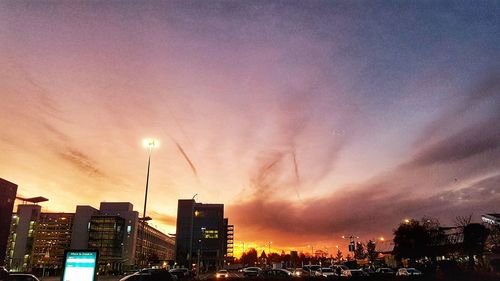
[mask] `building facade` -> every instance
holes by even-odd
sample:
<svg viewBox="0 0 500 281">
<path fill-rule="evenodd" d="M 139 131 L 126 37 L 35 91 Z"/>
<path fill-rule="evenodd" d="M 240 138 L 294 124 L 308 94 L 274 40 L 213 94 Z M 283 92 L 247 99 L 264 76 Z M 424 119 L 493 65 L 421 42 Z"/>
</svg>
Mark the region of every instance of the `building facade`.
<svg viewBox="0 0 500 281">
<path fill-rule="evenodd" d="M 138 212 L 133 210 L 133 204 L 125 202 L 102 202 L 99 210 L 89 206 L 77 206 L 75 213 L 41 213 L 41 206 L 34 204 L 24 204 L 18 205 L 17 212 L 11 216 L 9 237 L 7 245 L 7 251 L 6 265 L 12 271 L 33 272 L 39 274 L 43 272 L 53 275 L 60 273 L 63 263 L 64 251 L 68 249 L 97 249 L 99 253 L 99 259 L 98 270 L 102 273 L 120 273 L 129 269 L 149 266 L 154 263 L 174 261 L 174 239 L 147 224 L 144 225 L 145 236 L 138 230 L 143 225 L 138 216 Z M 37 200 L 47 199 L 41 197 L 32 199 Z M 138 247 L 139 243 L 144 243 L 144 247 Z"/>
<path fill-rule="evenodd" d="M 17 185 L 1 178 L 0 179 L 0 265 L 4 265 L 6 260 L 7 245 L 9 238 L 10 231 L 10 227 L 12 220 L 12 214 L 15 200 L 17 192 Z"/>
<path fill-rule="evenodd" d="M 148 223 L 141 220 L 139 225 L 137 241 L 138 249 L 136 252 L 136 261 L 143 261 L 138 263 L 144 267 L 150 267 L 151 265 L 169 263 L 175 259 L 175 238 L 165 234 L 151 226 Z"/>
<path fill-rule="evenodd" d="M 193 199 L 182 199 L 178 201 L 176 240 L 176 261 L 178 265 L 190 268 L 198 268 L 202 271 L 218 269 L 223 267 L 225 258 L 228 253 L 228 221 L 224 219 L 224 204 L 208 204 L 198 203 Z"/>
<path fill-rule="evenodd" d="M 24 204 L 22 205 L 18 205 L 16 213 L 11 216 L 10 234 L 9 236 L 6 255 L 6 265 L 11 271 L 18 272 L 30 271 L 33 260 L 32 253 L 33 249 L 35 232 L 41 211 L 41 206 L 37 205 L 28 205 Z"/>
<path fill-rule="evenodd" d="M 31 271 L 37 273 L 45 272 L 50 275 L 55 275 L 61 273 L 64 256 L 64 251 L 70 248 L 71 240 L 71 233 L 73 224 L 74 214 L 72 213 L 45 213 L 41 212 L 35 227 L 32 251 L 31 252 L 32 257 L 30 267 Z"/>
<path fill-rule="evenodd" d="M 500 226 L 500 214 L 484 214 L 486 215 L 482 215 L 481 218 L 483 222 L 489 224 L 489 225 Z"/>
</svg>

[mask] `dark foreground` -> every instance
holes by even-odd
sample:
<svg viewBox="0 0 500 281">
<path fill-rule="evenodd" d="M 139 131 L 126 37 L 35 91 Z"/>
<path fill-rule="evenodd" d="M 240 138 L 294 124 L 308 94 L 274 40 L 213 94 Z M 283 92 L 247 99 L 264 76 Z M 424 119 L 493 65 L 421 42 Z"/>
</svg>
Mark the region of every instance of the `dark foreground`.
<svg viewBox="0 0 500 281">
<path fill-rule="evenodd" d="M 438 275 L 416 276 L 378 276 L 356 277 L 336 277 L 322 278 L 316 277 L 294 278 L 224 278 L 215 278 L 211 277 L 204 280 L 209 281 L 219 281 L 223 280 L 232 281 L 241 281 L 242 279 L 254 281 L 281 281 L 285 280 L 296 281 L 347 281 L 363 280 L 384 281 L 400 281 L 404 280 L 427 281 L 500 281 L 500 275 L 496 274 L 468 273 L 460 273 L 462 274 L 450 275 Z"/>
</svg>

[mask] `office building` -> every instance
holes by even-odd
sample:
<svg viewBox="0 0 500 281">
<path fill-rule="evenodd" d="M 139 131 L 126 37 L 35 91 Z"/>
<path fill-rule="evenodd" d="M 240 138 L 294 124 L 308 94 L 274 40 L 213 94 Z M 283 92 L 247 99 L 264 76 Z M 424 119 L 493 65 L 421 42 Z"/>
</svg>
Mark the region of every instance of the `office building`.
<svg viewBox="0 0 500 281">
<path fill-rule="evenodd" d="M 1 178 L 0 179 L 0 266 L 5 264 L 7 248 L 7 244 L 9 237 L 11 221 L 12 221 L 12 213 L 17 192 L 17 185 Z"/>
<path fill-rule="evenodd" d="M 222 268 L 224 264 L 224 259 L 227 255 L 228 247 L 228 221 L 224 219 L 224 204 L 208 204 L 198 203 L 193 199 L 182 199 L 178 201 L 176 243 L 176 262 L 180 265 L 190 268 L 199 267 L 200 271 L 212 270 Z"/>
<path fill-rule="evenodd" d="M 158 264 L 169 263 L 175 259 L 175 238 L 165 234 L 151 226 L 146 222 L 141 221 L 140 219 L 138 232 L 137 245 L 140 245 L 136 251 L 136 257 L 137 263 L 143 267 L 150 267 L 151 265 Z M 142 234 L 144 229 L 144 237 Z M 146 238 L 143 241 L 142 237 Z"/>
<path fill-rule="evenodd" d="M 126 202 L 101 202 L 99 211 L 89 206 L 77 206 L 77 210 L 73 230 L 75 240 L 72 241 L 72 246 L 80 248 L 87 242 L 86 248 L 99 250 L 100 255 L 98 269 L 100 272 L 107 273 L 122 272 L 129 269 L 147 267 L 173 261 L 174 257 L 174 239 L 151 226 L 147 222 L 143 223 L 139 216 L 138 212 L 133 210 L 133 204 Z M 142 235 L 144 229 L 145 235 Z"/>
<path fill-rule="evenodd" d="M 486 215 L 482 215 L 481 218 L 483 222 L 489 224 L 489 225 L 493 225 L 500 226 L 500 214 L 484 214 Z"/>
<path fill-rule="evenodd" d="M 76 208 L 75 215 L 73 221 L 73 225 L 71 233 L 71 242 L 70 249 L 87 249 L 89 236 L 88 234 L 90 229 L 90 223 L 91 217 L 98 214 L 99 210 L 90 206 L 77 206 Z"/>
<path fill-rule="evenodd" d="M 41 274 L 42 271 L 51 276 L 56 275 L 61 273 L 65 250 L 70 248 L 71 240 L 71 234 L 73 223 L 74 213 L 45 213 L 41 212 L 35 226 L 33 244 L 31 252 L 32 257 L 30 267 L 31 271 L 35 273 Z"/>
<path fill-rule="evenodd" d="M 10 233 L 7 245 L 7 267 L 13 271 L 31 271 L 40 275 L 42 271 L 51 275 L 58 274 L 62 270 L 64 250 L 69 249 L 99 249 L 99 259 L 98 270 L 102 273 L 120 273 L 129 269 L 173 262 L 175 240 L 144 222 L 144 242 L 141 236 L 143 223 L 138 216 L 138 212 L 133 210 L 133 204 L 124 202 L 104 202 L 100 204 L 99 210 L 89 206 L 77 206 L 75 213 L 47 213 L 41 212 L 41 207 L 37 203 L 48 200 L 42 197 L 21 199 L 32 204 L 19 204 L 16 213 L 11 216 Z M 138 247 L 142 242 L 145 247 Z"/>
<path fill-rule="evenodd" d="M 17 212 L 12 217 L 6 255 L 6 265 L 11 271 L 18 272 L 25 272 L 31 270 L 32 256 L 32 252 L 33 248 L 35 231 L 41 211 L 41 206 L 33 204 L 34 205 L 23 204 L 17 206 Z"/>
</svg>

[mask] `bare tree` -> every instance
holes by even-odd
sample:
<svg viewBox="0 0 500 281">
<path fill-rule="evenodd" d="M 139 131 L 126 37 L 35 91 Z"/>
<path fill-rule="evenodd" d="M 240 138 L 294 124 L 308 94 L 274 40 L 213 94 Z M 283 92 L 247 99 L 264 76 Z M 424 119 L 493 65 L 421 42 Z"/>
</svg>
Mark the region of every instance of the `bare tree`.
<svg viewBox="0 0 500 281">
<path fill-rule="evenodd" d="M 455 219 L 455 226 L 460 228 L 463 230 L 467 225 L 471 224 L 472 220 L 472 214 L 471 214 L 467 216 L 457 216 Z"/>
</svg>

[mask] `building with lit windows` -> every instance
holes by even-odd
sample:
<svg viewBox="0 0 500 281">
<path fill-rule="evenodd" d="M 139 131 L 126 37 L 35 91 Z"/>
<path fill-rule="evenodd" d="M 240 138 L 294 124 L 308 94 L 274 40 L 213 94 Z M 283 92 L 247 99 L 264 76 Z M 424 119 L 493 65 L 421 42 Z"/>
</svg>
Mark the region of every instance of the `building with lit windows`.
<svg viewBox="0 0 500 281">
<path fill-rule="evenodd" d="M 179 265 L 191 268 L 199 267 L 199 271 L 203 271 L 218 269 L 223 267 L 225 259 L 228 254 L 228 229 L 229 227 L 228 220 L 224 218 L 224 204 L 208 204 L 198 203 L 193 199 L 182 199 L 178 201 L 176 237 L 176 261 Z"/>
<path fill-rule="evenodd" d="M 39 216 L 35 229 L 33 242 L 31 263 L 30 267 L 32 272 L 37 273 L 41 273 L 43 271 L 52 276 L 61 273 L 64 256 L 64 251 L 70 248 L 71 240 L 71 234 L 73 223 L 74 213 L 45 213 L 41 212 Z"/>
<path fill-rule="evenodd" d="M 0 265 L 4 265 L 6 258 L 7 246 L 8 238 L 9 240 L 10 227 L 12 220 L 12 213 L 17 192 L 17 185 L 1 178 L 0 179 Z"/>
<path fill-rule="evenodd" d="M 151 226 L 146 222 L 139 220 L 139 232 L 137 242 L 138 248 L 136 251 L 136 260 L 138 261 L 143 260 L 142 267 L 150 267 L 151 265 L 169 263 L 175 260 L 175 238 L 165 234 Z M 145 234 L 142 236 L 143 230 Z M 144 240 L 141 238 L 144 237 Z"/>
<path fill-rule="evenodd" d="M 12 217 L 10 229 L 10 233 L 7 246 L 6 257 L 6 265 L 9 270 L 16 272 L 23 272 L 31 270 L 32 260 L 32 251 L 33 249 L 35 232 L 41 211 L 41 206 L 37 205 L 31 205 L 23 204 L 17 206 L 17 211 Z"/>
<path fill-rule="evenodd" d="M 228 219 L 226 218 L 225 217 L 224 222 L 226 230 L 226 235 L 225 252 L 226 254 L 224 258 L 224 261 L 226 265 L 234 263 L 234 225 L 230 225 Z"/>
<path fill-rule="evenodd" d="M 103 273 L 120 273 L 129 269 L 173 262 L 174 256 L 174 239 L 151 226 L 145 222 L 144 226 L 132 204 L 125 202 L 101 202 L 99 210 L 89 206 L 77 206 L 75 213 L 47 213 L 41 212 L 41 206 L 35 204 L 48 200 L 42 197 L 27 199 L 21 199 L 34 204 L 24 204 L 18 205 L 17 212 L 11 216 L 10 233 L 7 245 L 7 251 L 6 265 L 12 271 L 31 271 L 39 275 L 43 272 L 50 275 L 59 274 L 62 268 L 64 251 L 68 249 L 97 249 L 99 253 L 99 259 L 98 270 Z M 141 235 L 143 228 L 145 235 Z"/>
<path fill-rule="evenodd" d="M 77 248 L 82 248 L 97 249 L 99 252 L 99 260 L 98 271 L 105 273 L 118 273 L 129 269 L 147 267 L 161 263 L 170 263 L 174 258 L 174 239 L 151 226 L 140 219 L 138 212 L 133 210 L 133 204 L 126 202 L 101 202 L 99 210 L 86 206 L 77 206 L 77 210 L 73 229 L 73 233 L 78 233 L 78 235 L 73 235 L 72 247 Z"/>
</svg>

